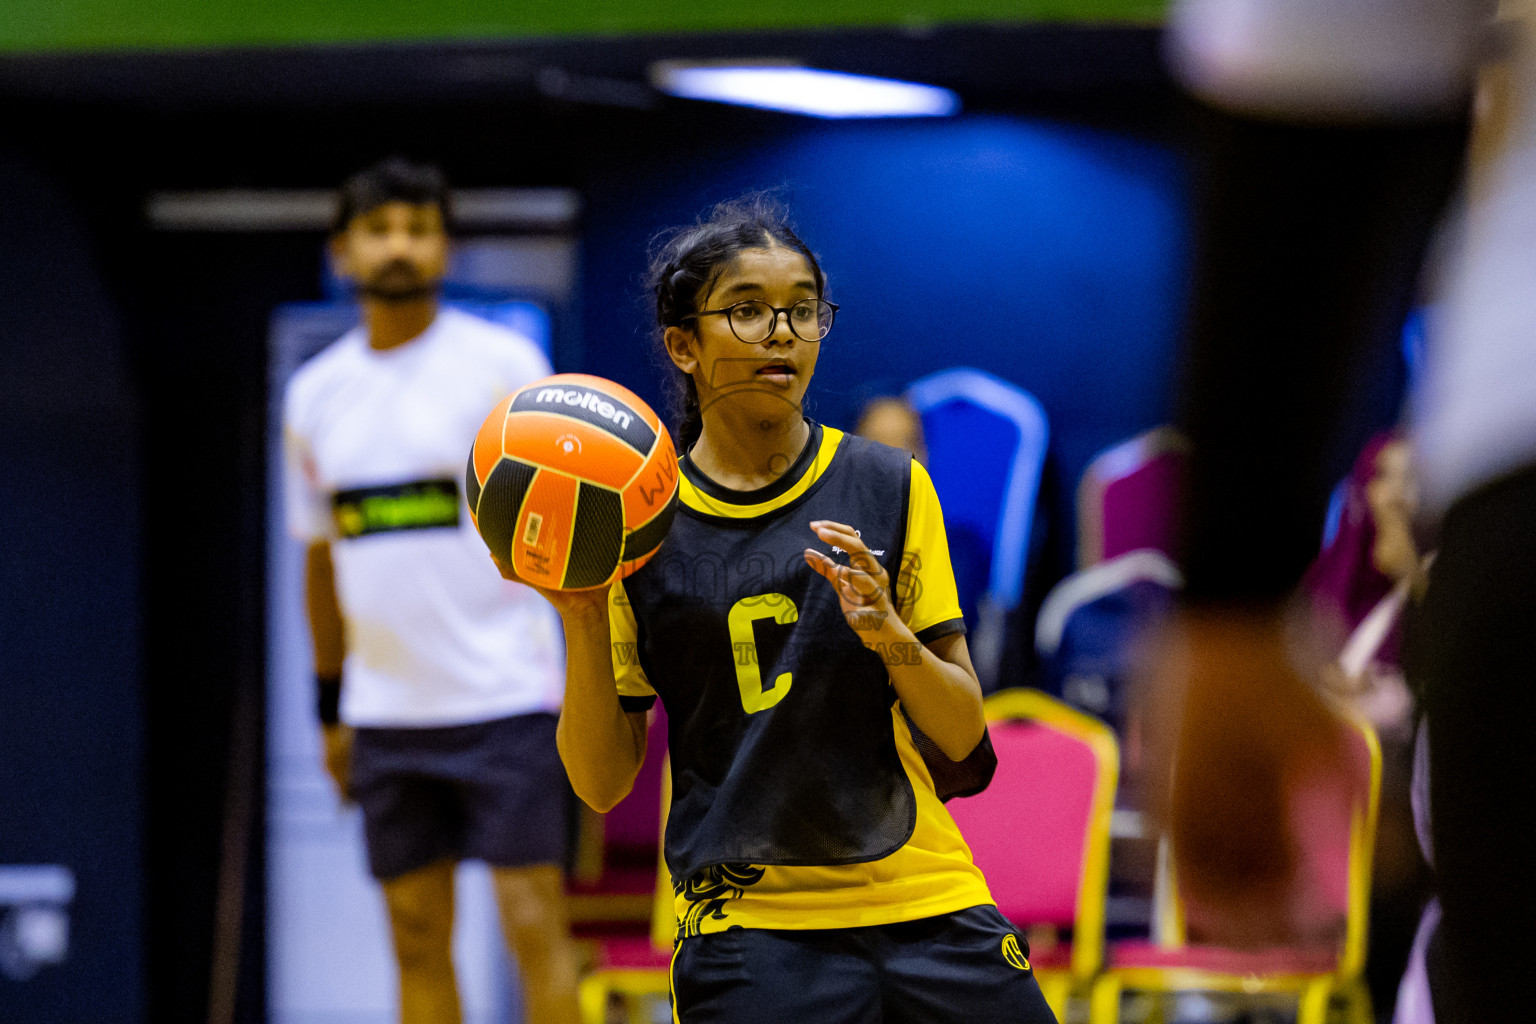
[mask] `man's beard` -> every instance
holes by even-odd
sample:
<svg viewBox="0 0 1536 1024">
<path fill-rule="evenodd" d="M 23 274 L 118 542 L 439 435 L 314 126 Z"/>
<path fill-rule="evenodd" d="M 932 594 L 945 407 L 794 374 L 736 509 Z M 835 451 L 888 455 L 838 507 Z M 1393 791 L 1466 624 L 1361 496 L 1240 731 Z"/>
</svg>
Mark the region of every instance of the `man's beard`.
<svg viewBox="0 0 1536 1024">
<path fill-rule="evenodd" d="M 357 290 L 363 296 L 377 301 L 399 303 L 415 301 L 432 297 L 439 293 L 440 281 L 423 279 L 414 266 L 404 261 L 396 260 L 382 266 L 367 280 L 360 283 Z"/>
</svg>

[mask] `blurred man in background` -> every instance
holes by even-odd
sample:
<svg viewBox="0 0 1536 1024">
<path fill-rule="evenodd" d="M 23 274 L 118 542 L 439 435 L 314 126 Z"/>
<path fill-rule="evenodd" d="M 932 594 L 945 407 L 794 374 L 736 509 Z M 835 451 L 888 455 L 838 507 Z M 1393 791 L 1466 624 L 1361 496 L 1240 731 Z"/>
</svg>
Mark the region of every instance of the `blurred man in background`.
<svg viewBox="0 0 1536 1024">
<path fill-rule="evenodd" d="M 575 1024 L 576 974 L 564 910 L 561 866 L 567 833 L 567 785 L 553 739 L 565 672 L 558 623 L 549 605 L 529 589 L 500 580 L 469 520 L 459 484 L 475 433 L 487 412 L 508 392 L 552 372 L 545 356 L 522 336 L 439 305 L 439 290 L 447 268 L 450 203 L 443 176 L 433 168 L 391 159 L 359 174 L 343 186 L 330 247 L 336 269 L 357 287 L 364 322 L 302 367 L 289 384 L 285 406 L 286 496 L 290 531 L 307 544 L 306 605 L 312 632 L 326 766 L 342 795 L 362 805 L 370 871 L 382 883 L 400 974 L 401 1019 L 406 1024 L 452 1024 L 462 1019 L 451 957 L 455 864 L 468 857 L 490 866 L 504 932 L 521 969 L 527 1019 L 534 1024 Z"/>
</svg>

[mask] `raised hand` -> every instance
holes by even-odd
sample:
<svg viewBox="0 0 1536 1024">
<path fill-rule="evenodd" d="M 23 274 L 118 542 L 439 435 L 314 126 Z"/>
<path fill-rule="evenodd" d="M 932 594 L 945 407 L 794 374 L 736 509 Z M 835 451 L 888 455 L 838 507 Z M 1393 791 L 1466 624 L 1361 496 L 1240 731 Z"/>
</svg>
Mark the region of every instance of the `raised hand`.
<svg viewBox="0 0 1536 1024">
<path fill-rule="evenodd" d="M 890 594 L 890 578 L 851 525 L 818 519 L 809 525 L 821 541 L 848 554 L 849 563 L 845 566 L 828 555 L 806 548 L 804 556 L 810 567 L 828 580 L 836 591 L 846 620 L 867 644 L 873 641 L 873 636 L 899 621 Z"/>
</svg>

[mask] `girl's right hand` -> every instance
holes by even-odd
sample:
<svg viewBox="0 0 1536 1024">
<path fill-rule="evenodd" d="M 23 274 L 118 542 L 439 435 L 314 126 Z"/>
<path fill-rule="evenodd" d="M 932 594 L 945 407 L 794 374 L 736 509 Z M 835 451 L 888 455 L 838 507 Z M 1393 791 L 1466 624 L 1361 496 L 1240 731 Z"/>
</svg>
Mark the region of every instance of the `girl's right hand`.
<svg viewBox="0 0 1536 1024">
<path fill-rule="evenodd" d="M 504 579 L 530 587 L 540 594 L 553 605 L 564 620 L 607 614 L 608 586 L 580 590 L 561 590 L 540 586 L 521 577 L 510 564 L 491 552 L 490 557 Z"/>
</svg>

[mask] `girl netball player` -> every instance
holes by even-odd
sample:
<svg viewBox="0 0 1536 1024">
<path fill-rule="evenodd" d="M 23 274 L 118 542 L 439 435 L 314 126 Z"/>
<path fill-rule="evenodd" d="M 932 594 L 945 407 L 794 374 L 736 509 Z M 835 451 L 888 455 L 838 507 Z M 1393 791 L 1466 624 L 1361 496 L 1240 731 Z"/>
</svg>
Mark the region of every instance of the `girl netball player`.
<svg viewBox="0 0 1536 1024">
<path fill-rule="evenodd" d="M 980 766 L 971 790 L 984 784 L 995 761 L 986 740 L 980 689 L 968 656 L 939 506 L 928 475 L 908 454 L 816 424 L 801 405 L 837 307 L 825 299 L 825 278 L 812 252 L 765 202 L 719 206 L 705 222 L 670 233 L 650 266 L 661 338 L 682 388 L 680 511 L 654 559 L 608 592 L 545 592 L 565 619 L 569 676 L 557 740 L 573 786 L 591 806 L 605 811 L 627 795 L 645 754 L 645 712 L 659 695 L 668 711 L 673 794 L 665 843 L 680 923 L 673 965 L 674 1008 L 680 1024 L 1029 1022 L 1053 1020 L 1031 972 L 1023 940 L 1000 914 L 937 792 L 929 762 L 959 777 Z"/>
</svg>

